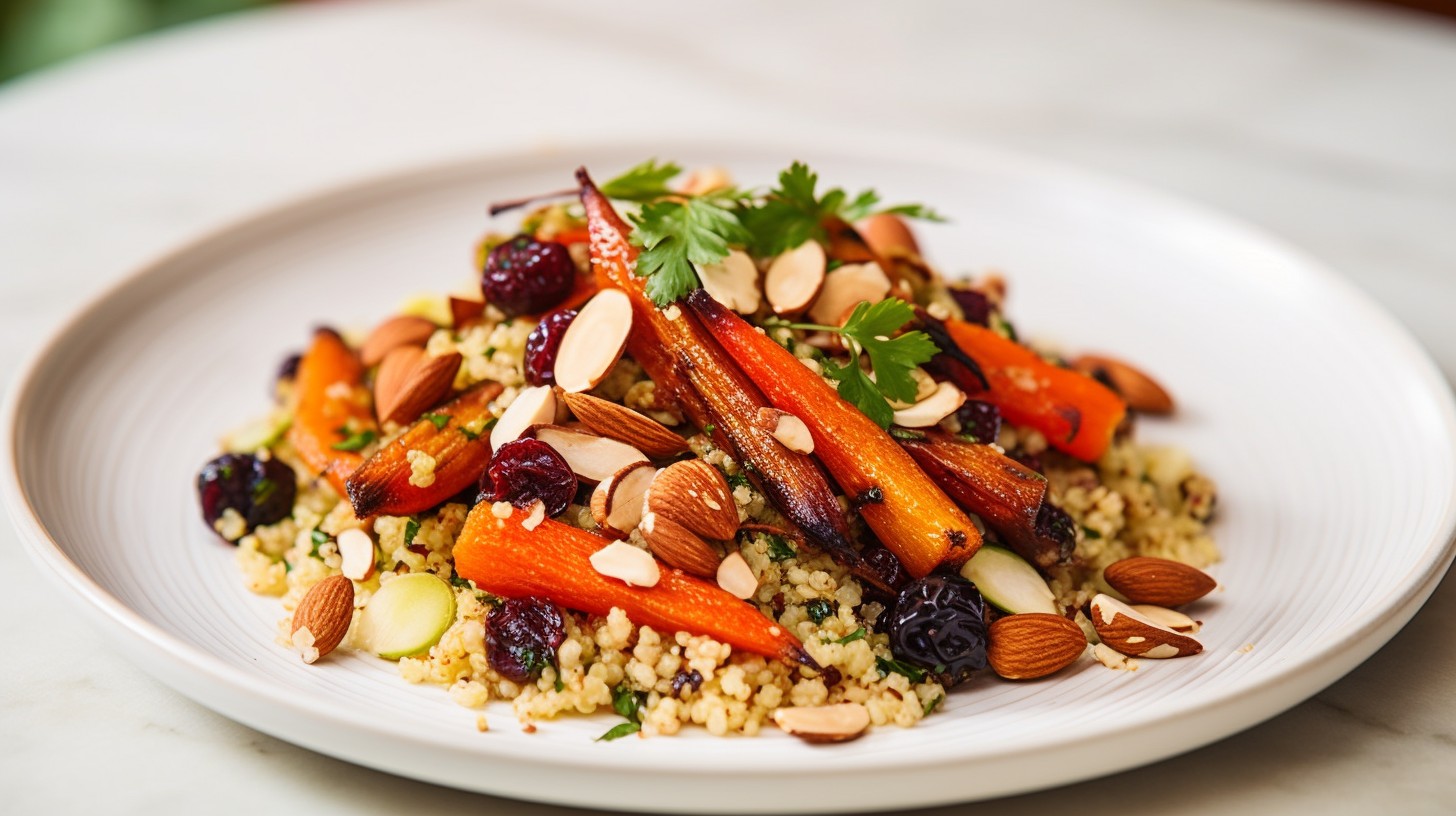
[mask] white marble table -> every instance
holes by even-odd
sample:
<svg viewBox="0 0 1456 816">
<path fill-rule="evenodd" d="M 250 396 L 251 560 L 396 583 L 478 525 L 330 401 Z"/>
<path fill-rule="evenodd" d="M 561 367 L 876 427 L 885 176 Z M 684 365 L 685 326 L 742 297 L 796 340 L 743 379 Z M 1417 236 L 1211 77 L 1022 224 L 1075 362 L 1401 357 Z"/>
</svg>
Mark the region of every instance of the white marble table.
<svg viewBox="0 0 1456 816">
<path fill-rule="evenodd" d="M 711 19 L 685 4 L 571 4 L 555 3 L 319 4 L 234 18 L 143 40 L 0 89 L 0 376 L 10 378 L 27 352 L 76 304 L 134 265 L 200 230 L 303 191 L 376 171 L 501 146 L 630 133 L 651 109 L 625 106 L 609 92 L 630 87 L 676 130 L 891 130 L 994 143 L 1119 173 L 1189 195 L 1280 233 L 1348 275 L 1402 319 L 1456 379 L 1456 39 L 1456 26 L 1331 3 L 1137 0 L 894 4 L 747 2 L 721 4 Z M 24 558 L 10 526 L 0 523 L 0 621 L 0 810 L 7 813 L 254 812 L 309 814 L 463 810 L 520 813 L 562 812 L 438 788 L 347 765 L 243 728 L 177 695 L 120 659 Z M 1456 811 L 1456 637 L 1456 581 L 1448 580 L 1406 630 L 1374 658 L 1315 699 L 1242 735 L 1137 772 L 952 812 L 1009 814 L 1140 808 L 1166 813 L 1443 813 Z"/>
</svg>

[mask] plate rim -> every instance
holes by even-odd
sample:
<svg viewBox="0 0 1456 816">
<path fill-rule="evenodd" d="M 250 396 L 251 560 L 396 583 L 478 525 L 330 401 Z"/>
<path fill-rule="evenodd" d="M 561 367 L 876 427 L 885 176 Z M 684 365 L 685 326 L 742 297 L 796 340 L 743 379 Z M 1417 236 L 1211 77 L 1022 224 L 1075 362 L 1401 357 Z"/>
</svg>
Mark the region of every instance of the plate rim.
<svg viewBox="0 0 1456 816">
<path fill-rule="evenodd" d="M 455 750 L 390 723 L 364 722 L 348 716 L 348 708 L 275 699 L 242 683 L 224 664 L 153 624 L 99 584 L 67 555 L 42 522 L 20 480 L 18 453 L 23 408 L 40 381 L 46 362 L 75 330 L 119 292 L 142 285 L 172 265 L 236 235 L 335 207 L 352 199 L 382 196 L 397 188 L 429 187 L 431 180 L 501 166 L 515 159 L 534 159 L 628 150 L 702 152 L 746 149 L 757 155 L 817 153 L 848 159 L 883 160 L 916 148 L 915 162 L 972 170 L 993 166 L 1022 177 L 1087 186 L 1137 198 L 1222 231 L 1232 231 L 1286 259 L 1298 273 L 1357 313 L 1365 327 L 1387 341 L 1439 411 L 1439 423 L 1456 458 L 1456 399 L 1439 368 L 1414 336 L 1379 304 L 1330 267 L 1260 227 L 1178 195 L 1104 173 L 995 147 L 922 138 L 839 138 L 817 147 L 804 138 L 739 140 L 668 134 L 657 139 L 621 138 L 554 144 L 548 149 L 509 145 L 360 175 L 265 205 L 201 230 L 109 283 L 73 310 L 25 359 L 12 379 L 0 409 L 0 494 L 27 553 L 42 571 L 83 602 L 87 617 L 97 625 L 119 624 L 130 640 L 122 651 L 148 674 L 224 715 L 294 743 L 315 747 L 316 741 L 304 738 L 308 727 L 358 729 L 425 748 Z M 1456 502 L 1448 502 L 1437 534 L 1423 550 L 1423 569 L 1414 570 L 1355 625 L 1304 657 L 1260 674 L 1253 682 L 1233 684 L 1198 705 L 1179 709 L 1179 718 L 1204 716 L 1238 703 L 1244 713 L 1216 725 L 1214 736 L 1170 741 L 1178 745 L 1130 753 L 1128 758 L 1085 773 L 1063 774 L 1044 783 L 976 794 L 976 798 L 1053 786 L 1116 771 L 1197 748 L 1261 722 L 1311 697 L 1371 656 L 1414 616 L 1456 558 Z M 222 704 L 173 674 L 187 668 L 254 705 L 285 706 L 302 726 L 285 733 L 238 712 L 239 704 Z M 642 757 L 623 752 L 535 753 L 524 764 L 598 771 L 640 768 Z M 1148 711 L 1128 716 L 1122 724 L 1053 741 L 1058 749 L 1092 740 L 1128 739 L 1169 719 L 1165 711 Z M 681 770 L 705 775 L 751 774 L 767 777 L 804 773 L 805 767 L 772 768 L 721 756 L 715 762 L 684 766 Z M 878 756 L 835 763 L 840 771 L 862 770 L 871 759 L 876 769 L 943 768 L 959 759 Z M 328 746 L 317 750 L 381 769 L 399 771 Z M 965 801 L 966 795 L 952 794 L 947 798 L 921 798 L 920 802 Z M 1010 756 L 1046 748 L 1031 744 L 1006 753 Z M 433 779 L 454 786 L 472 787 L 469 780 Z M 170 672 L 159 669 L 158 660 L 172 663 Z M 500 786 L 474 787 L 499 792 Z"/>
</svg>

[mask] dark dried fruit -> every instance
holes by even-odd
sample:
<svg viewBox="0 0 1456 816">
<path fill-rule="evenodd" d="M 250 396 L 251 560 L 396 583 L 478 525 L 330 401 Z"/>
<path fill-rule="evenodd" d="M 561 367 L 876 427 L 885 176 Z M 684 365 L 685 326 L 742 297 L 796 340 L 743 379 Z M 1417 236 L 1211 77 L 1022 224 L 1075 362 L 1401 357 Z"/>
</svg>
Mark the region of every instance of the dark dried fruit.
<svg viewBox="0 0 1456 816">
<path fill-rule="evenodd" d="M 567 328 L 579 313 L 574 309 L 562 309 L 547 314 L 529 334 L 525 343 L 524 372 L 526 381 L 532 386 L 555 385 L 554 365 L 561 342 Z"/>
<path fill-rule="evenodd" d="M 671 684 L 672 696 L 680 698 L 687 696 L 682 693 L 685 687 L 690 688 L 690 693 L 696 693 L 700 688 L 704 680 L 700 672 L 696 668 L 689 671 L 679 670 L 674 676 Z"/>
<path fill-rule="evenodd" d="M 881 545 L 868 547 L 863 551 L 861 564 L 852 571 L 866 582 L 865 591 L 865 599 L 879 602 L 887 607 L 894 603 L 895 595 L 911 578 L 893 552 Z"/>
<path fill-rule="evenodd" d="M 301 361 L 301 354 L 295 352 L 284 358 L 280 364 L 275 379 L 276 382 L 287 381 L 291 381 L 295 379 L 298 367 Z"/>
<path fill-rule="evenodd" d="M 961 427 L 960 434 L 979 444 L 990 444 L 995 443 L 999 435 L 1002 419 L 999 409 L 992 403 L 975 400 L 968 400 L 956 411 L 955 416 Z"/>
<path fill-rule="evenodd" d="M 518 235 L 496 247 L 488 255 L 482 277 L 482 291 L 487 301 L 509 316 L 545 311 L 560 303 L 572 290 L 577 269 L 565 245 L 550 241 L 538 241 L 526 235 Z"/>
<path fill-rule="evenodd" d="M 488 613 L 486 623 L 487 660 L 492 668 L 503 677 L 518 683 L 524 683 L 540 675 L 542 669 L 555 663 L 557 649 L 565 639 L 565 623 L 560 609 L 545 599 L 533 597 L 504 599 Z"/>
<path fill-rule="evenodd" d="M 291 514 L 296 494 L 296 478 L 291 468 L 276 459 L 262 460 L 250 454 L 231 453 L 220 456 L 204 465 L 198 476 L 197 486 L 203 518 L 211 527 L 231 508 L 244 519 L 247 532 L 260 525 L 277 523 Z"/>
<path fill-rule="evenodd" d="M 890 647 L 896 658 L 935 674 L 948 688 L 960 684 L 987 665 L 985 603 L 974 584 L 958 576 L 933 575 L 912 582 L 900 592 L 893 610 L 888 612 Z"/>
<path fill-rule="evenodd" d="M 992 307 L 989 299 L 984 293 L 963 285 L 948 288 L 952 298 L 961 309 L 966 321 L 984 326 L 988 325 Z"/>
<path fill-rule="evenodd" d="M 1037 537 L 1054 546 L 1058 563 L 1064 563 L 1069 560 L 1075 546 L 1076 526 L 1070 515 L 1048 501 L 1044 501 L 1038 513 L 1034 528 Z"/>
<path fill-rule="evenodd" d="M 578 484 L 577 477 L 563 457 L 549 445 L 536 439 L 527 438 L 505 443 L 495 453 L 481 480 L 481 501 L 505 501 L 522 508 L 529 507 L 536 499 L 543 502 L 548 516 L 555 516 L 564 511 L 576 495 Z"/>
</svg>

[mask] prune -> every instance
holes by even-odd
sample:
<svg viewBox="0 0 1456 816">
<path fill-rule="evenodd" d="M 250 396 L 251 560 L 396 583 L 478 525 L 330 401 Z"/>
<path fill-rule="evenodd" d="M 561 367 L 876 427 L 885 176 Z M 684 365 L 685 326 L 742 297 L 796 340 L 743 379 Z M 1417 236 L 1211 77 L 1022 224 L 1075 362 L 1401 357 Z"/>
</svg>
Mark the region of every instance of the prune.
<svg viewBox="0 0 1456 816">
<path fill-rule="evenodd" d="M 562 309 L 547 314 L 529 334 L 525 343 L 524 373 L 526 381 L 532 386 L 555 385 L 554 366 L 558 350 L 567 328 L 577 316 L 577 309 Z"/>
<path fill-rule="evenodd" d="M 218 457 L 204 465 L 199 472 L 197 486 L 203 518 L 211 527 L 230 509 L 236 511 L 245 522 L 245 533 L 258 526 L 276 523 L 291 515 L 296 493 L 296 478 L 291 468 L 276 459 L 263 460 L 250 454 L 229 453 Z"/>
<path fill-rule="evenodd" d="M 565 639 L 565 623 L 560 609 L 544 598 L 528 597 L 504 600 L 488 613 L 486 623 L 487 662 L 501 676 L 518 683 L 526 682 L 539 675 L 542 669 L 549 665 L 554 665 L 557 649 Z"/>
<path fill-rule="evenodd" d="M 496 247 L 488 255 L 482 275 L 482 291 L 487 301 L 509 316 L 543 311 L 557 305 L 572 291 L 576 270 L 575 264 L 564 244 L 548 241 L 538 241 L 526 235 L 518 235 Z"/>
<path fill-rule="evenodd" d="M 974 584 L 958 576 L 934 575 L 911 582 L 900 592 L 893 609 L 888 612 L 890 647 L 896 658 L 924 669 L 935 675 L 948 687 L 960 684 L 987 665 L 985 603 Z"/>
<path fill-rule="evenodd" d="M 861 557 L 861 562 L 853 571 L 865 581 L 865 599 L 876 601 L 887 607 L 893 603 L 897 592 L 910 578 L 899 559 L 888 549 L 879 545 L 864 548 Z"/>
<path fill-rule="evenodd" d="M 975 400 L 968 400 L 957 410 L 955 415 L 961 427 L 961 434 L 968 437 L 981 444 L 995 443 L 999 435 L 1002 419 L 998 408 L 992 403 Z"/>
<path fill-rule="evenodd" d="M 539 499 L 543 502 L 548 516 L 556 516 L 565 510 L 576 494 L 578 479 L 562 456 L 546 443 L 530 438 L 523 438 L 505 444 L 495 452 L 490 464 L 482 477 L 482 501 L 506 501 L 523 509 Z"/>
</svg>

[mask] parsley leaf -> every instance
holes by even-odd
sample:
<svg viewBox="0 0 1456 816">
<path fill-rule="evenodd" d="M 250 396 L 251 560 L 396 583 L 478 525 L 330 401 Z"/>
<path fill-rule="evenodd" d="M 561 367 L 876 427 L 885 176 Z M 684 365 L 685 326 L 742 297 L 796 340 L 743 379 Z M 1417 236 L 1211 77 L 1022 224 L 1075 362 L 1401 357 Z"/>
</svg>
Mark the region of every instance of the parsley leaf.
<svg viewBox="0 0 1456 816">
<path fill-rule="evenodd" d="M 660 165 L 656 158 L 651 158 L 637 165 L 601 185 L 599 190 L 609 198 L 645 203 L 672 194 L 666 183 L 681 173 L 683 168 L 671 161 Z"/>
<path fill-rule="evenodd" d="M 859 627 L 854 631 L 843 637 L 835 640 L 826 640 L 826 642 L 831 642 L 843 645 L 865 638 L 867 634 L 865 627 Z"/>
<path fill-rule="evenodd" d="M 449 423 L 451 416 L 446 414 L 425 413 L 423 417 L 431 422 L 437 430 L 443 430 Z"/>
<path fill-rule="evenodd" d="M 641 731 L 642 725 L 636 722 L 624 722 L 615 726 L 596 739 L 596 741 L 611 741 L 637 733 Z"/>
<path fill-rule="evenodd" d="M 312 545 L 310 552 L 310 556 L 317 559 L 321 559 L 319 548 L 324 544 L 328 543 L 332 540 L 330 536 L 318 529 L 315 529 L 310 532 L 310 538 Z"/>
<path fill-rule="evenodd" d="M 878 390 L 875 384 L 861 368 L 856 360 L 852 360 L 846 364 L 826 366 L 825 373 L 832 379 L 838 382 L 838 392 L 841 397 L 858 408 L 879 426 L 886 429 L 893 421 L 893 410 Z"/>
<path fill-rule="evenodd" d="M 364 430 L 349 434 L 345 439 L 330 446 L 335 450 L 355 452 L 360 450 L 375 440 L 376 436 L 375 432 L 371 430 Z"/>
<path fill-rule="evenodd" d="M 767 552 L 771 561 L 781 562 L 797 557 L 797 551 L 780 536 L 770 534 L 766 536 Z"/>
<path fill-rule="evenodd" d="M 927 672 L 920 668 L 896 659 L 888 659 L 881 657 L 876 657 L 876 667 L 881 677 L 885 677 L 892 673 L 904 675 L 914 683 L 920 683 L 925 677 Z"/>
<path fill-rule="evenodd" d="M 619 685 L 613 691 L 613 709 L 620 715 L 630 721 L 640 721 L 640 708 L 646 697 L 645 693 L 635 692 L 625 685 Z"/>
<path fill-rule="evenodd" d="M 779 175 L 778 186 L 766 193 L 760 206 L 748 208 L 742 213 L 742 221 L 754 237 L 753 246 L 762 255 L 775 255 L 801 245 L 809 240 L 823 240 L 827 238 L 823 223 L 827 218 L 838 218 L 850 223 L 881 212 L 934 221 L 946 220 L 937 213 L 924 205 L 910 204 L 881 208 L 879 195 L 872 189 L 865 190 L 852 197 L 842 188 L 830 188 L 820 195 L 816 192 L 819 178 L 805 163 L 796 161 Z"/>
<path fill-rule="evenodd" d="M 415 519 L 411 518 L 406 521 L 404 532 L 404 545 L 408 547 L 413 544 L 420 527 L 419 523 Z"/>
<path fill-rule="evenodd" d="M 943 693 L 933 698 L 926 703 L 923 710 L 924 716 L 929 716 L 945 699 Z"/>
<path fill-rule="evenodd" d="M 751 239 L 735 213 L 718 200 L 699 197 L 684 201 L 660 201 L 644 205 L 639 212 L 630 216 L 635 228 L 630 237 L 631 243 L 644 248 L 638 258 L 635 273 L 647 279 L 646 293 L 660 307 L 686 296 L 701 285 L 693 265 L 715 264 L 727 256 L 731 244 L 746 244 Z"/>
</svg>

